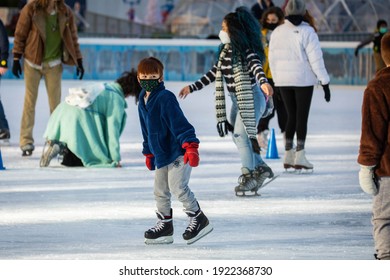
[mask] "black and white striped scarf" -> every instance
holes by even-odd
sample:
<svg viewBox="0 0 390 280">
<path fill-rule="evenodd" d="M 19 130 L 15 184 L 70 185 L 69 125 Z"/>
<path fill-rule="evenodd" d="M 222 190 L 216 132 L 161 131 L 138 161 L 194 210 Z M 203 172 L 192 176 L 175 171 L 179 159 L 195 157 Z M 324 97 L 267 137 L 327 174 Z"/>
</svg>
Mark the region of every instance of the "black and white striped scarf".
<svg viewBox="0 0 390 280">
<path fill-rule="evenodd" d="M 251 141 L 254 151 L 258 153 L 261 151 L 256 138 L 257 128 L 256 123 L 254 101 L 251 79 L 247 67 L 242 62 L 240 57 L 233 65 L 233 71 L 236 93 L 238 109 L 246 131 Z M 230 46 L 229 44 L 226 44 L 221 52 L 217 65 L 216 78 L 216 86 L 215 99 L 216 105 L 217 127 L 220 136 L 222 137 L 226 135 L 232 126 L 228 123 L 226 113 L 226 105 L 223 81 L 223 77 L 221 69 L 222 62 Z"/>
</svg>

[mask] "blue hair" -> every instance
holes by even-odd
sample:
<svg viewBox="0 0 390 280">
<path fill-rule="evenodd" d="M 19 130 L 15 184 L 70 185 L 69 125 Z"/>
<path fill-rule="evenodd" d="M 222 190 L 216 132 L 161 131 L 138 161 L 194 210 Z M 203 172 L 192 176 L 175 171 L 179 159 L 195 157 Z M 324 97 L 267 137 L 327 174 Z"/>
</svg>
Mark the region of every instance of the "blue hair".
<svg viewBox="0 0 390 280">
<path fill-rule="evenodd" d="M 224 21 L 227 25 L 229 36 L 230 37 L 233 56 L 233 61 L 234 63 L 239 56 L 243 62 L 244 60 L 245 62 L 247 50 L 250 50 L 258 54 L 261 60 L 264 61 L 264 51 L 263 46 L 261 40 L 261 36 L 260 26 L 258 21 L 252 14 L 248 8 L 242 6 L 237 8 L 234 12 L 228 14 L 224 17 Z"/>
</svg>

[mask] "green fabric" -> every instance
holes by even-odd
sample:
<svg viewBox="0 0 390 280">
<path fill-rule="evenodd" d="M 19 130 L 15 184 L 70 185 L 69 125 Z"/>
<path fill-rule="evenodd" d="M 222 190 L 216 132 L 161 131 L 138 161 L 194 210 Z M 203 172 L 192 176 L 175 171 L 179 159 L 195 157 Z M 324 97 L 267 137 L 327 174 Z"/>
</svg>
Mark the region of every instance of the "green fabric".
<svg viewBox="0 0 390 280">
<path fill-rule="evenodd" d="M 119 84 L 115 83 L 105 84 L 105 90 L 102 91 L 91 105 L 85 109 L 73 106 L 63 102 L 57 107 L 50 117 L 44 136 L 48 140 L 57 140 L 66 143 L 67 147 L 79 158 L 82 160 L 84 166 L 89 167 L 115 167 L 121 159 L 119 138 L 124 128 L 127 116 L 125 110 L 127 107 L 123 92 Z"/>
<path fill-rule="evenodd" d="M 46 40 L 45 45 L 44 56 L 43 61 L 46 62 L 61 58 L 61 38 L 57 14 L 53 15 L 50 15 L 46 17 Z"/>
</svg>

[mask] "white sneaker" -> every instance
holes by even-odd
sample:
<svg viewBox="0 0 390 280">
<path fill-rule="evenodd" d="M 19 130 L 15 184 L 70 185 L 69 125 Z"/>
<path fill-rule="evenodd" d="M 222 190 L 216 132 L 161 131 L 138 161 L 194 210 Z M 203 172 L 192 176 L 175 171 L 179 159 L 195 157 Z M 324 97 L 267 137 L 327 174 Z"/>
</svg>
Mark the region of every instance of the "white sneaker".
<svg viewBox="0 0 390 280">
<path fill-rule="evenodd" d="M 314 166 L 306 159 L 305 154 L 305 150 L 299 150 L 301 151 L 297 151 L 296 153 L 294 165 L 295 169 L 299 170 L 302 169 L 313 169 Z"/>
</svg>

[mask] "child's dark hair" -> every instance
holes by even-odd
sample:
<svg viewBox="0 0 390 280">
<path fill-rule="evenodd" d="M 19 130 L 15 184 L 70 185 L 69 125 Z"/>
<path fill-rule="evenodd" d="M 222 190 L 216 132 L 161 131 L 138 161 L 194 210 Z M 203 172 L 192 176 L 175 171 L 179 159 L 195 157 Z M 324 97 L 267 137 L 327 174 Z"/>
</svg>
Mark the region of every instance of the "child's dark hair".
<svg viewBox="0 0 390 280">
<path fill-rule="evenodd" d="M 153 74 L 157 73 L 160 74 L 160 77 L 163 73 L 164 67 L 161 61 L 154 57 L 149 57 L 141 60 L 138 66 L 137 72 L 139 73 L 146 74 Z"/>
<path fill-rule="evenodd" d="M 121 77 L 116 80 L 116 81 L 121 87 L 124 93 L 125 97 L 127 97 L 131 96 L 135 97 L 135 103 L 137 104 L 139 99 L 139 95 L 142 89 L 138 81 L 137 77 L 137 73 L 133 68 L 130 72 L 126 71 L 127 72 L 122 73 Z"/>
<path fill-rule="evenodd" d="M 232 48 L 233 56 L 233 60 L 239 56 L 240 56 L 243 61 L 246 59 L 246 53 L 248 50 L 256 52 L 259 56 L 262 61 L 264 60 L 264 52 L 263 47 L 261 41 L 261 37 L 260 26 L 258 21 L 252 14 L 248 8 L 241 6 L 236 9 L 236 11 L 228 14 L 223 19 L 227 26 Z"/>
</svg>

